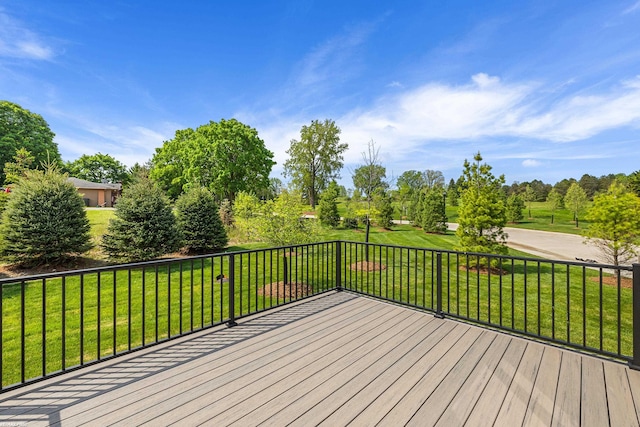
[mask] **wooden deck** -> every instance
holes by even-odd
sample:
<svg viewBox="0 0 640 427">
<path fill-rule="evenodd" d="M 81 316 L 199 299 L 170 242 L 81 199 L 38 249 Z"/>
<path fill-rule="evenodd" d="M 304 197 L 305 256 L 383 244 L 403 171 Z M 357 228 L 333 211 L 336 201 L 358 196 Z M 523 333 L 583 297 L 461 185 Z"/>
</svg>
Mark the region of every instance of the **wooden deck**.
<svg viewBox="0 0 640 427">
<path fill-rule="evenodd" d="M 241 320 L 236 328 L 216 328 L 0 395 L 0 425 L 122 425 L 275 425 L 359 425 L 478 426 L 555 425 L 612 426 L 639 425 L 640 403 L 640 372 L 629 370 L 626 366 L 453 321 L 438 319 L 432 315 L 343 292 L 328 294 L 272 312 Z"/>
</svg>

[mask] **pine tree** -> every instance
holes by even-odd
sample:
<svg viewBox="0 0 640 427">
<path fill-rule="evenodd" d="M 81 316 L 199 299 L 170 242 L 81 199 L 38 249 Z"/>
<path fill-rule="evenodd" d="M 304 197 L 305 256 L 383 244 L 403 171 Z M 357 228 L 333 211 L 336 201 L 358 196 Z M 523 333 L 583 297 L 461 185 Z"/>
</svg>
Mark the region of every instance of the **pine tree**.
<svg viewBox="0 0 640 427">
<path fill-rule="evenodd" d="M 337 202 L 338 192 L 337 185 L 334 180 L 321 196 L 318 208 L 318 218 L 322 224 L 334 228 L 338 226 L 340 221 L 340 216 L 338 211 Z"/>
<path fill-rule="evenodd" d="M 148 179 L 140 179 L 124 191 L 116 206 L 115 217 L 110 220 L 107 231 L 102 240 L 102 248 L 108 255 L 110 259 L 117 261 L 140 261 L 153 259 L 180 249 L 182 242 L 181 235 L 176 224 L 176 220 L 166 195 Z"/>
<path fill-rule="evenodd" d="M 447 227 L 447 220 L 444 203 L 444 196 L 443 196 L 441 187 L 434 187 L 426 192 L 423 198 L 421 214 L 421 225 L 424 231 L 430 233 L 438 233 L 442 234 L 446 233 Z"/>
<path fill-rule="evenodd" d="M 85 213 L 83 200 L 73 185 L 67 181 L 67 176 L 59 173 L 55 167 L 49 166 L 45 171 L 27 170 L 18 181 L 12 192 L 2 216 L 2 223 L 0 227 L 0 254 L 8 261 L 30 266 L 55 262 L 63 262 L 66 258 L 82 254 L 91 248 L 90 225 Z"/>
<path fill-rule="evenodd" d="M 503 176 L 496 178 L 491 172 L 492 167 L 485 163 L 481 165 L 482 157 L 478 152 L 474 157 L 475 162 L 471 163 L 465 160 L 463 173 L 462 188 L 458 213 L 459 228 L 455 231 L 460 243 L 456 249 L 465 252 L 489 253 L 494 254 L 507 254 L 506 235 L 503 230 L 506 223 L 505 207 L 501 192 L 501 188 L 505 181 Z M 470 257 L 468 261 L 476 262 L 476 257 Z M 486 259 L 479 259 L 480 264 L 487 263 Z"/>
<path fill-rule="evenodd" d="M 378 195 L 377 201 L 378 219 L 378 225 L 386 229 L 390 229 L 393 224 L 393 207 L 391 203 L 391 198 L 388 192 L 383 192 Z"/>
<path fill-rule="evenodd" d="M 217 252 L 225 248 L 228 242 L 228 238 L 219 213 L 219 209 L 212 194 L 208 189 L 204 188 L 193 187 L 179 197 L 176 203 L 176 213 L 177 225 L 184 238 L 184 248 L 190 253 L 208 253 Z"/>
</svg>

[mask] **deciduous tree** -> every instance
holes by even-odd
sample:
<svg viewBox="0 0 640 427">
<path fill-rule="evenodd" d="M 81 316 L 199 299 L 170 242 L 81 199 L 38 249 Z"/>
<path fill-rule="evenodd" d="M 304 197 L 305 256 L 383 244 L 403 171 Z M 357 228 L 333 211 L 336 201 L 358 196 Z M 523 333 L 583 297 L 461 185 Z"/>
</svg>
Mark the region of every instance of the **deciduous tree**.
<svg viewBox="0 0 640 427">
<path fill-rule="evenodd" d="M 263 140 L 259 138 L 256 130 L 234 119 L 228 120 L 223 119 L 219 122 L 210 122 L 197 128 L 176 131 L 175 138 L 169 141 L 165 141 L 162 147 L 157 148 L 152 160 L 151 178 L 157 182 L 173 199 L 192 186 L 205 186 L 220 200 L 226 198 L 232 201 L 240 191 L 258 191 L 269 188 L 269 175 L 274 164 L 273 153 L 266 148 Z"/>
<path fill-rule="evenodd" d="M 4 167 L 6 162 L 11 162 L 19 149 L 23 148 L 30 152 L 34 158 L 33 167 L 37 167 L 46 162 L 58 164 L 61 160 L 57 145 L 53 140 L 55 134 L 51 131 L 47 122 L 39 115 L 31 112 L 14 103 L 7 101 L 0 101 L 0 183 L 5 181 Z"/>
<path fill-rule="evenodd" d="M 548 207 L 551 212 L 551 223 L 554 224 L 554 219 L 555 211 L 563 206 L 563 202 L 562 195 L 554 188 L 549 191 L 548 197 L 547 195 L 546 202 Z"/>
<path fill-rule="evenodd" d="M 290 157 L 284 164 L 284 174 L 291 177 L 293 185 L 298 189 L 306 194 L 310 205 L 315 208 L 319 193 L 326 188 L 330 181 L 340 178 L 339 172 L 343 165 L 343 154 L 349 146 L 345 143 L 340 143 L 340 130 L 333 120 L 327 119 L 323 122 L 314 119 L 309 126 L 303 126 L 300 132 L 300 140 L 293 139 L 287 153 Z"/>
<path fill-rule="evenodd" d="M 640 198 L 626 189 L 622 184 L 614 182 L 606 193 L 595 196 L 593 203 L 586 213 L 586 217 L 589 222 L 589 226 L 585 233 L 588 242 L 600 249 L 607 261 L 616 266 L 627 263 L 637 255 L 637 246 L 640 235 Z M 615 270 L 618 275 L 619 270 Z"/>
<path fill-rule="evenodd" d="M 523 219 L 523 215 L 522 211 L 525 207 L 524 202 L 519 194 L 514 193 L 509 196 L 506 201 L 505 212 L 507 221 L 511 223 L 517 223 Z"/>
<path fill-rule="evenodd" d="M 79 158 L 71 162 L 67 162 L 65 166 L 71 176 L 93 182 L 122 183 L 127 184 L 130 178 L 130 176 L 125 165 L 110 155 L 99 153 L 91 155 L 83 155 Z"/>
<path fill-rule="evenodd" d="M 577 228 L 579 225 L 579 214 L 583 211 L 586 206 L 588 202 L 588 197 L 586 193 L 580 186 L 577 182 L 573 182 L 569 188 L 564 198 L 565 206 L 574 214 L 574 218 Z"/>
</svg>

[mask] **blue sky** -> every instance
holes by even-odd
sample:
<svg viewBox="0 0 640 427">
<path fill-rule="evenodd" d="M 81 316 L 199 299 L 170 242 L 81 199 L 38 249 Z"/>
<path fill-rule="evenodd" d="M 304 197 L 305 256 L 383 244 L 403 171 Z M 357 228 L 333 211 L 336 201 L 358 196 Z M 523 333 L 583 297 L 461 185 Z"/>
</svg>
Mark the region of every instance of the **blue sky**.
<svg viewBox="0 0 640 427">
<path fill-rule="evenodd" d="M 350 173 L 361 161 L 368 142 L 374 139 L 389 176 L 408 170 L 441 169 L 447 180 L 459 177 L 464 159 L 479 151 L 497 174 L 505 174 L 507 183 L 539 179 L 552 184 L 563 178 L 640 170 L 640 1 L 390 1 L 190 1 L 66 1 L 0 0 L 0 99 L 7 99 L 42 115 L 50 124 L 64 160 L 72 160 L 83 154 L 108 153 L 129 166 L 152 158 L 153 151 L 178 130 L 233 117 L 257 129 L 278 163 L 271 175 L 280 177 L 290 140 L 299 136 L 300 127 L 314 119 L 332 118 L 342 130 L 342 141 L 349 143 L 341 182 L 350 187 Z"/>
</svg>

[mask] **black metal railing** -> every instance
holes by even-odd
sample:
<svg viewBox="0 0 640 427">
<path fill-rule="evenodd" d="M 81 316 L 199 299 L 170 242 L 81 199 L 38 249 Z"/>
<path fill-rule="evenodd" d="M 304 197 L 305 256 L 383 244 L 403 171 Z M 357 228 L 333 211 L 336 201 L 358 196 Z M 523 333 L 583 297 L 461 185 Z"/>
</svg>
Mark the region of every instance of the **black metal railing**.
<svg viewBox="0 0 640 427">
<path fill-rule="evenodd" d="M 629 266 L 616 266 L 593 263 L 556 261 L 541 259 L 459 252 L 424 248 L 349 242 L 342 242 L 341 285 L 347 290 L 434 312 L 438 316 L 456 318 L 631 362 L 640 354 L 632 348 L 639 340 L 633 341 L 634 322 L 633 309 L 634 299 L 632 281 L 638 281 L 638 272 Z"/>
<path fill-rule="evenodd" d="M 0 390 L 5 390 L 188 334 L 206 328 L 226 323 L 233 325 L 237 319 L 335 288 L 335 260 L 336 242 L 321 243 L 128 264 L 116 266 L 0 280 Z"/>
<path fill-rule="evenodd" d="M 339 241 L 327 242 L 148 262 L 0 280 L 0 392 L 207 328 L 225 324 L 234 325 L 239 318 L 332 290 L 345 290 L 429 311 L 440 317 L 451 317 L 627 361 L 633 367 L 640 367 L 640 336 L 640 315 L 634 316 L 633 307 L 640 308 L 640 265 L 629 267 L 459 252 L 423 248 Z"/>
</svg>

